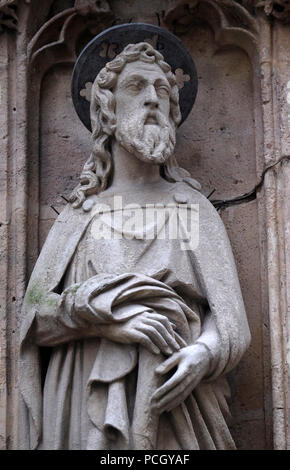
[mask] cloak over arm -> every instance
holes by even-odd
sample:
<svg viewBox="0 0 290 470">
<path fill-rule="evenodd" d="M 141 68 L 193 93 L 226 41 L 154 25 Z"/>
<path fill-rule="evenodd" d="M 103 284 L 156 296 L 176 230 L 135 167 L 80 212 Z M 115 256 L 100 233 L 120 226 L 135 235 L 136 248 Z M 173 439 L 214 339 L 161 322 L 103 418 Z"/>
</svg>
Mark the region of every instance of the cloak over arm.
<svg viewBox="0 0 290 470">
<path fill-rule="evenodd" d="M 34 328 L 36 315 L 42 311 L 44 315 L 61 306 L 65 301 L 66 293 L 62 298 L 55 291 L 63 276 L 78 243 L 91 217 L 78 210 L 74 210 L 68 204 L 55 222 L 48 236 L 39 256 L 28 285 L 21 312 L 20 349 L 19 368 L 20 398 L 20 431 L 19 436 L 21 449 L 33 449 L 37 447 L 41 434 L 42 399 L 41 394 L 41 382 L 39 348 L 35 342 Z M 40 305 L 45 306 L 44 310 L 40 309 Z"/>
<path fill-rule="evenodd" d="M 204 296 L 207 300 L 209 307 L 209 314 L 215 322 L 215 329 L 219 337 L 219 358 L 207 380 L 214 380 L 219 376 L 228 372 L 237 365 L 250 343 L 251 337 L 235 263 L 229 239 L 222 220 L 213 206 L 201 193 L 190 188 L 183 183 L 182 190 L 186 192 L 190 203 L 199 205 L 199 242 L 197 248 L 189 252 L 195 272 L 200 284 Z M 211 350 L 211 337 L 205 335 L 203 341 Z"/>
</svg>

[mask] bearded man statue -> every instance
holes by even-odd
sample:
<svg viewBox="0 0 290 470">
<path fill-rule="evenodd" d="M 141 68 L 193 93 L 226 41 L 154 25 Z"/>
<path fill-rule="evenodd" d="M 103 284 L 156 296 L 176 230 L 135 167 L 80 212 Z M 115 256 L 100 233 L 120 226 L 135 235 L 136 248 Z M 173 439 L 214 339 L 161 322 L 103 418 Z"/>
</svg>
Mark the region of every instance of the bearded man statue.
<svg viewBox="0 0 290 470">
<path fill-rule="evenodd" d="M 129 45 L 99 72 L 93 83 L 90 108 L 93 144 L 93 149 L 69 202 L 52 227 L 34 269 L 25 297 L 22 315 L 20 362 L 20 441 L 22 449 L 187 449 L 234 449 L 235 445 L 227 425 L 229 389 L 225 375 L 238 363 L 249 344 L 250 335 L 232 252 L 222 221 L 213 206 L 200 192 L 198 183 L 177 165 L 174 154 L 176 128 L 180 122 L 179 93 L 175 77 L 162 55 L 146 42 Z M 146 221 L 139 231 L 133 227 L 123 236 L 99 237 L 100 221 L 105 212 L 110 216 L 120 210 L 113 205 L 115 196 L 121 198 L 123 206 L 145 209 L 157 205 L 164 207 L 199 207 L 199 233 L 197 246 L 185 248 L 177 237 L 154 236 L 146 237 Z M 47 371 L 40 367 L 41 347 L 49 347 L 51 351 Z M 163 229 L 171 222 L 168 216 L 163 222 Z M 118 227 L 112 223 L 109 230 L 118 232 Z"/>
</svg>

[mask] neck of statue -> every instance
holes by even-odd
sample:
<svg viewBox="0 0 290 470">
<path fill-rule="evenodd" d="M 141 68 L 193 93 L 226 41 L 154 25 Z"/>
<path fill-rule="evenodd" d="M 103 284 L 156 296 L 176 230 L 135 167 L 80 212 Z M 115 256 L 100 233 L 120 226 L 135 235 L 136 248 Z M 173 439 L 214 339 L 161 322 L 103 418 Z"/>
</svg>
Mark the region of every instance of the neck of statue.
<svg viewBox="0 0 290 470">
<path fill-rule="evenodd" d="M 151 163 L 144 162 L 140 160 L 135 156 L 126 150 L 114 139 L 112 143 L 112 153 L 114 164 L 112 183 L 110 186 L 110 190 L 115 191 L 137 187 L 157 182 L 161 180 L 159 165 L 154 165 Z"/>
</svg>

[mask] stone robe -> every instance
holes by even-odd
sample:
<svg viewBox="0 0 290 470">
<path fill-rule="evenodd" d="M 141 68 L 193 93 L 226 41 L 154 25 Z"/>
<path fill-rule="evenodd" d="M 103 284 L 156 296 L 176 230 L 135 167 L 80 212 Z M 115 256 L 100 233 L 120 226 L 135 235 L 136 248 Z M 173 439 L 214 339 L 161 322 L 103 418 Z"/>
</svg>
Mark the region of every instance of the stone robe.
<svg viewBox="0 0 290 470">
<path fill-rule="evenodd" d="M 155 185 L 139 192 L 122 195 L 124 205 L 133 201 L 142 206 L 152 203 L 173 204 L 180 200 L 199 205 L 199 244 L 194 250 L 183 250 L 179 239 L 146 239 L 135 232 L 135 237 L 107 240 L 95 239 L 95 224 L 100 215 L 96 209 L 102 202 L 114 209 L 113 195 L 106 191 L 90 198 L 91 211 L 88 203 L 79 209 L 73 209 L 69 203 L 51 229 L 33 272 L 24 301 L 22 317 L 20 361 L 20 448 L 66 449 L 231 449 L 235 447 L 226 423 L 229 413 L 226 401 L 229 391 L 225 376 L 239 361 L 249 344 L 250 335 L 231 247 L 221 219 L 209 201 L 184 182 L 170 185 Z M 121 344 L 98 337 L 98 326 L 115 322 L 122 322 L 149 309 L 167 316 L 176 325 L 176 337 L 183 346 L 195 343 L 205 327 L 205 319 L 209 317 L 220 339 L 220 354 L 213 362 L 210 372 L 181 405 L 159 417 L 151 412 L 150 403 L 151 394 L 170 376 L 162 377 L 155 374 L 155 368 L 167 358 L 162 354 L 154 355 L 141 346 Z M 42 346 L 51 347 L 51 355 L 43 387 L 41 383 L 40 352 Z"/>
</svg>

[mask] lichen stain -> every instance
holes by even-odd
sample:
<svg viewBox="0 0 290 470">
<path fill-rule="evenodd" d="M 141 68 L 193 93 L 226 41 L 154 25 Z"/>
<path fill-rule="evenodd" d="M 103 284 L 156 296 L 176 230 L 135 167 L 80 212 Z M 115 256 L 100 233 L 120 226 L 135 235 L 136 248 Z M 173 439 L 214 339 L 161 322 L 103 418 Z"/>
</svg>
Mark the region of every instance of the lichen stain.
<svg viewBox="0 0 290 470">
<path fill-rule="evenodd" d="M 35 284 L 28 290 L 27 295 L 27 300 L 30 304 L 35 305 L 35 304 L 38 305 L 43 302 L 45 295 L 45 293 L 43 289 L 36 284 Z"/>
</svg>

